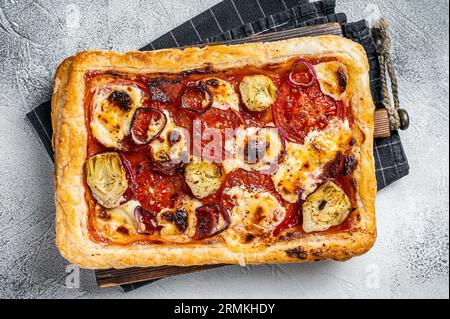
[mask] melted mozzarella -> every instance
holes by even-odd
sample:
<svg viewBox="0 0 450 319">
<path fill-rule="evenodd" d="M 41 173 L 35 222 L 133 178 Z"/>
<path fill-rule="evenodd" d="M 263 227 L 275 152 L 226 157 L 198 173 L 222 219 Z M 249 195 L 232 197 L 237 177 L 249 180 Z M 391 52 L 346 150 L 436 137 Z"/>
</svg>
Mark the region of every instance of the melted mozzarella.
<svg viewBox="0 0 450 319">
<path fill-rule="evenodd" d="M 241 168 L 248 171 L 255 170 L 264 173 L 268 172 L 271 168 L 271 164 L 277 164 L 278 157 L 283 149 L 283 145 L 276 130 L 262 129 L 258 127 L 250 127 L 246 128 L 240 127 L 236 132 L 235 136 L 230 140 L 226 142 L 225 147 L 227 154 L 226 158 L 222 162 L 223 167 L 226 174 L 237 168 Z M 262 138 L 267 144 L 260 147 L 268 146 L 264 152 L 263 158 L 253 158 L 254 162 L 247 163 L 244 158 L 244 153 L 245 143 L 248 138 L 255 139 Z M 272 127 L 271 122 L 267 127 Z"/>
<path fill-rule="evenodd" d="M 212 107 L 224 110 L 232 109 L 239 112 L 239 97 L 230 83 L 219 78 L 208 78 L 203 80 L 203 81 L 207 86 L 213 96 L 213 100 Z M 209 83 L 215 83 L 213 85 Z"/>
<path fill-rule="evenodd" d="M 131 121 L 135 111 L 138 108 L 142 105 L 142 93 L 140 89 L 133 85 L 127 85 L 111 84 L 96 89 L 93 98 L 93 106 L 92 117 L 90 125 L 93 136 L 102 144 L 107 147 L 119 149 L 121 148 L 121 142 L 125 136 L 130 134 Z M 108 98 L 115 91 L 127 93 L 131 100 L 130 110 L 125 111 L 120 108 L 116 103 L 112 103 Z"/>
<path fill-rule="evenodd" d="M 225 193 L 232 198 L 234 206 L 230 214 L 230 227 L 222 235 L 230 249 L 237 251 L 245 251 L 251 249 L 258 249 L 262 243 L 260 239 L 263 237 L 270 239 L 273 231 L 286 216 L 286 210 L 271 193 L 257 190 L 248 189 L 242 186 L 237 186 L 225 190 Z"/>
<path fill-rule="evenodd" d="M 164 110 L 164 112 L 167 118 L 167 123 L 165 127 L 158 138 L 153 141 L 150 145 L 152 149 L 153 155 L 156 160 L 161 161 L 166 161 L 170 160 L 175 161 L 186 161 L 189 157 L 189 140 L 186 138 L 190 135 L 182 128 L 175 125 L 173 121 L 168 112 Z"/>
<path fill-rule="evenodd" d="M 135 200 L 131 200 L 113 209 L 105 210 L 106 218 L 101 218 L 99 217 L 96 219 L 99 227 L 98 228 L 101 233 L 103 237 L 116 241 L 127 241 L 128 237 L 125 232 L 129 235 L 136 234 L 136 229 L 137 225 L 135 220 L 134 213 L 136 207 L 139 206 L 139 202 Z"/>
<path fill-rule="evenodd" d="M 285 200 L 291 203 L 297 202 L 301 193 L 303 200 L 313 191 L 321 181 L 321 177 L 324 168 L 327 163 L 334 159 L 338 152 L 344 148 L 348 143 L 351 138 L 352 133 L 347 121 L 344 122 L 335 120 L 323 131 L 314 131 L 310 132 L 305 140 L 304 144 L 287 143 L 285 157 L 278 170 L 271 176 L 277 191 Z"/>
<path fill-rule="evenodd" d="M 159 225 L 163 227 L 160 232 L 162 238 L 167 240 L 171 242 L 189 242 L 195 234 L 196 224 L 195 210 L 203 204 L 196 199 L 188 196 L 185 196 L 181 202 L 173 209 L 165 209 L 160 212 L 157 217 Z M 182 234 L 173 222 L 169 222 L 163 219 L 162 217 L 164 213 L 173 211 L 182 208 L 186 211 L 187 215 L 187 226 L 186 230 Z"/>
<path fill-rule="evenodd" d="M 346 67 L 342 63 L 336 62 L 324 62 L 326 63 L 321 63 L 314 66 L 321 89 L 323 93 L 332 97 L 336 100 L 342 100 L 345 92 L 347 79 L 346 78 Z"/>
</svg>

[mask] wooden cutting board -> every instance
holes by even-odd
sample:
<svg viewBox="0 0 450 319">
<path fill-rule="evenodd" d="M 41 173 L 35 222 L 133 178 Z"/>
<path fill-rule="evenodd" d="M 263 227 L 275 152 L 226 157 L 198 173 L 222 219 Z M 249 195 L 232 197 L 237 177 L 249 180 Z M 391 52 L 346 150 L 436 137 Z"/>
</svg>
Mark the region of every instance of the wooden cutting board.
<svg viewBox="0 0 450 319">
<path fill-rule="evenodd" d="M 182 267 L 174 266 L 151 267 L 143 268 L 131 268 L 116 270 L 118 269 L 95 270 L 97 285 L 101 287 L 108 287 L 148 281 L 153 281 L 167 277 L 195 272 L 225 266 L 223 265 L 205 265 L 203 266 Z M 220 44 L 237 44 L 255 42 L 263 42 L 283 40 L 297 37 L 327 35 L 334 35 L 343 36 L 341 27 L 338 22 L 309 26 L 267 34 L 256 35 L 251 37 L 220 42 L 196 45 L 197 47 L 201 47 Z M 389 126 L 386 110 L 382 109 L 376 111 L 375 118 L 375 137 L 385 137 L 390 135 Z"/>
</svg>

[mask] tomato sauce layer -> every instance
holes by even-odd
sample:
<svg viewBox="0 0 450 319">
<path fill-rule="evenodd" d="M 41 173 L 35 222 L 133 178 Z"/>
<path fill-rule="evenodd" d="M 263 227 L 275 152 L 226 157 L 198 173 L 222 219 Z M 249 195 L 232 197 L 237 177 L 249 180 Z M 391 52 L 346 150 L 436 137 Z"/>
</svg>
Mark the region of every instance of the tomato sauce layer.
<svg viewBox="0 0 450 319">
<path fill-rule="evenodd" d="M 94 81 L 104 78 L 118 84 L 131 84 L 139 88 L 143 94 L 142 107 L 150 107 L 168 112 L 175 125 L 185 129 L 194 136 L 194 121 L 201 121 L 202 129 L 209 128 L 219 129 L 224 136 L 225 129 L 243 127 L 262 127 L 274 124 L 290 142 L 302 143 L 310 131 L 324 129 L 333 118 L 344 120 L 349 119 L 351 125 L 351 118 L 347 103 L 335 100 L 321 92 L 318 81 L 308 87 L 296 87 L 289 82 L 289 73 L 294 61 L 260 67 L 246 67 L 221 71 L 207 69 L 175 74 L 135 74 L 111 72 L 99 72 L 93 71 L 86 74 L 85 118 L 88 135 L 87 155 L 89 156 L 109 150 L 94 138 L 89 125 L 93 110 L 92 101 L 95 89 Z M 135 186 L 133 199 L 138 200 L 144 209 L 155 212 L 165 208 L 173 208 L 177 198 L 183 194 L 193 196 L 184 179 L 182 167 L 163 167 L 153 159 L 151 147 L 147 145 L 136 145 L 129 135 L 122 142 L 123 146 L 120 153 L 129 162 Z M 183 108 L 182 96 L 187 87 L 203 79 L 217 78 L 227 82 L 240 97 L 239 83 L 246 76 L 259 74 L 269 77 L 277 88 L 278 92 L 275 102 L 267 109 L 261 112 L 253 112 L 247 109 L 241 97 L 239 101 L 239 111 L 231 108 L 226 110 L 210 107 L 203 112 L 201 104 L 206 95 L 200 92 L 190 94 L 189 99 L 196 107 L 195 111 Z M 276 191 L 270 176 L 251 171 L 238 169 L 225 176 L 221 190 L 235 183 L 260 188 L 272 193 L 286 209 L 287 214 L 274 233 L 275 237 L 289 228 L 299 236 L 305 235 L 301 228 L 301 203 L 291 204 L 285 201 Z M 95 240 L 106 244 L 111 241 L 102 237 L 96 229 L 95 217 L 97 204 L 88 190 L 86 197 L 89 204 L 89 219 L 90 233 Z M 353 175 L 333 178 L 355 202 L 355 193 L 351 186 L 354 182 Z M 221 203 L 231 209 L 224 195 L 219 192 L 201 200 L 202 204 Z M 330 228 L 329 232 L 348 230 L 352 227 L 352 215 L 340 226 Z M 159 241 L 140 235 L 130 239 L 128 243 L 154 243 Z M 309 61 L 313 64 L 330 61 L 326 59 Z"/>
</svg>

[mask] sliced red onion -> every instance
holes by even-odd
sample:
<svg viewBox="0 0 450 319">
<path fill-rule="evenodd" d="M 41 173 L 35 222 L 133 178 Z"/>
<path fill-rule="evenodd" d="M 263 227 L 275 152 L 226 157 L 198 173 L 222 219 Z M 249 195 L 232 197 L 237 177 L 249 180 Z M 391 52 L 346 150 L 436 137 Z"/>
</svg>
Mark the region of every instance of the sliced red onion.
<svg viewBox="0 0 450 319">
<path fill-rule="evenodd" d="M 308 87 L 315 83 L 316 79 L 317 79 L 317 75 L 313 65 L 309 62 L 304 59 L 298 59 L 293 65 L 289 74 L 289 80 L 292 85 L 297 86 L 304 87 Z M 297 81 L 294 79 L 294 75 L 299 72 L 304 72 L 304 70 L 308 72 L 311 78 L 308 82 L 301 82 Z M 298 71 L 296 70 L 301 69 Z"/>
<path fill-rule="evenodd" d="M 196 83 L 191 83 L 187 84 L 181 96 L 181 108 L 200 114 L 205 112 L 212 106 L 213 100 L 213 96 L 205 83 L 200 81 Z"/>
<path fill-rule="evenodd" d="M 154 232 L 158 230 L 158 225 L 156 216 L 145 210 L 140 206 L 137 206 L 134 211 L 135 217 L 137 224 L 137 233 L 150 235 L 154 233 Z"/>
<path fill-rule="evenodd" d="M 167 118 L 165 114 L 160 110 L 153 108 L 140 108 L 136 110 L 133 116 L 131 124 L 131 135 L 134 142 L 139 145 L 149 144 L 159 136 L 164 129 L 167 123 Z"/>
<path fill-rule="evenodd" d="M 197 223 L 194 237 L 196 240 L 200 240 L 212 237 L 222 232 L 228 228 L 230 224 L 230 217 L 227 210 L 224 206 L 217 204 L 207 204 L 197 208 L 195 211 Z"/>
<path fill-rule="evenodd" d="M 129 186 L 128 190 L 124 193 L 122 200 L 120 201 L 120 205 L 121 205 L 127 202 L 134 197 L 134 196 L 136 192 L 136 184 L 134 171 L 132 168 L 131 164 L 125 156 L 121 153 L 119 153 L 120 158 L 127 175 Z"/>
</svg>

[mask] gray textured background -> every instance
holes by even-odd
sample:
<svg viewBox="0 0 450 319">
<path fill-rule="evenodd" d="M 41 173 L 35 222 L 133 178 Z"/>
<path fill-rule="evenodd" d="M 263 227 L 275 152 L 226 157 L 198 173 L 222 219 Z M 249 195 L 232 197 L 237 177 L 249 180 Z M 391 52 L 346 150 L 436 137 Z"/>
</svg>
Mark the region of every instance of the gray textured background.
<svg viewBox="0 0 450 319">
<path fill-rule="evenodd" d="M 54 244 L 54 218 L 52 164 L 25 116 L 27 112 L 50 97 L 51 78 L 59 62 L 76 51 L 95 48 L 100 49 L 129 50 L 138 48 L 218 2 L 218 0 L 66 1 L 34 0 L 0 0 L 0 264 L 0 297 L 69 297 L 131 297 L 159 298 L 170 297 L 256 298 L 365 297 L 449 297 L 449 89 L 448 0 L 382 0 L 374 1 L 391 22 L 394 35 L 394 51 L 403 107 L 407 108 L 412 118 L 412 127 L 401 135 L 411 166 L 411 175 L 379 193 L 377 200 L 378 238 L 376 245 L 368 254 L 344 263 L 328 262 L 301 265 L 230 267 L 162 280 L 127 294 L 116 288 L 100 289 L 96 287 L 92 271 L 81 271 L 80 289 L 67 289 L 66 284 L 66 261 L 60 257 Z M 358 0 L 338 0 L 338 10 L 347 13 L 351 21 L 364 18 L 364 10 L 369 2 Z"/>
</svg>

